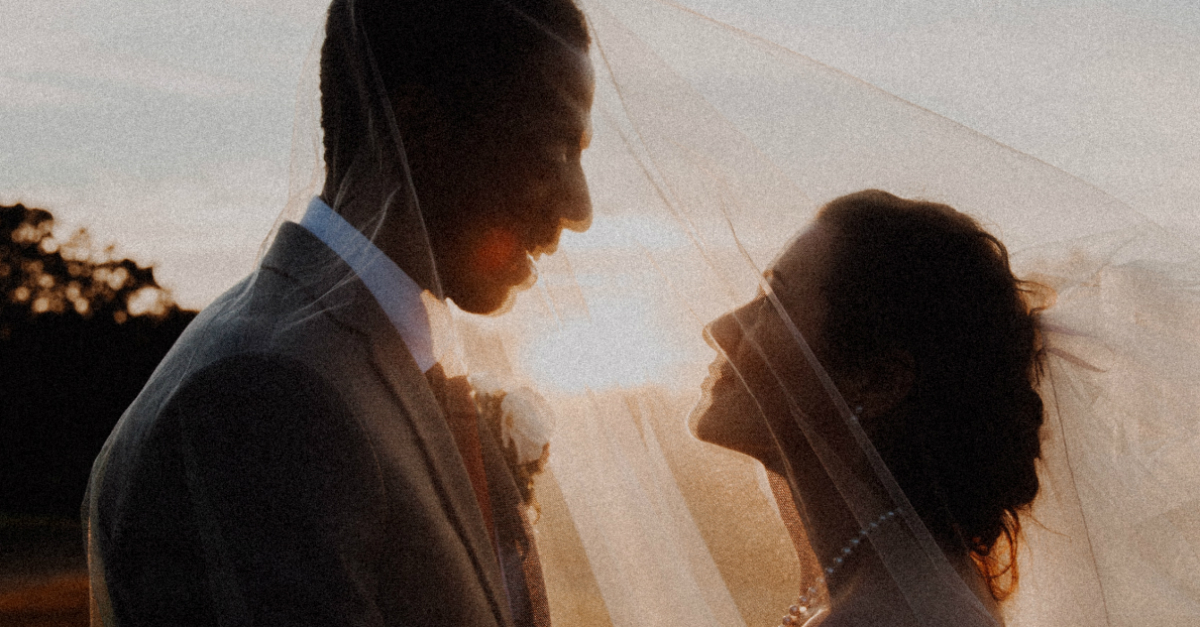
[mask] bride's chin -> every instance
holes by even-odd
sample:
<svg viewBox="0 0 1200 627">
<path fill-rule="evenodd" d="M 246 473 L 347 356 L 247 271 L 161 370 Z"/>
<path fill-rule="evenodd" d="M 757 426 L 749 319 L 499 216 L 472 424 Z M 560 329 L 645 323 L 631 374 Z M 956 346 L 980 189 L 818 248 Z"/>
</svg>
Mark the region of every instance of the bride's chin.
<svg viewBox="0 0 1200 627">
<path fill-rule="evenodd" d="M 713 428 L 720 420 L 714 415 L 719 395 L 714 392 L 714 388 L 722 377 L 720 370 L 721 357 L 709 367 L 709 373 L 701 384 L 701 395 L 697 402 L 688 413 L 687 422 L 689 430 L 694 437 L 703 441 L 715 444 L 721 443 L 709 439 L 717 429 Z"/>
<path fill-rule="evenodd" d="M 701 397 L 688 415 L 688 423 L 691 433 L 699 440 L 729 448 L 735 448 L 735 439 L 730 437 L 733 418 L 732 413 L 723 401 L 729 400 L 714 389 L 719 382 L 716 378 L 710 376 L 703 384 Z"/>
<path fill-rule="evenodd" d="M 691 408 L 687 417 L 687 423 L 689 431 L 693 436 L 702 441 L 708 441 L 701 433 L 701 425 L 705 420 L 713 401 L 709 386 L 709 382 L 706 378 L 699 401 Z"/>
<path fill-rule="evenodd" d="M 714 374 L 704 381 L 700 399 L 688 414 L 688 427 L 693 436 L 702 441 L 745 454 L 761 461 L 775 458 L 777 454 L 776 446 L 759 408 L 755 400 L 736 377 L 731 382 L 729 376 Z"/>
</svg>

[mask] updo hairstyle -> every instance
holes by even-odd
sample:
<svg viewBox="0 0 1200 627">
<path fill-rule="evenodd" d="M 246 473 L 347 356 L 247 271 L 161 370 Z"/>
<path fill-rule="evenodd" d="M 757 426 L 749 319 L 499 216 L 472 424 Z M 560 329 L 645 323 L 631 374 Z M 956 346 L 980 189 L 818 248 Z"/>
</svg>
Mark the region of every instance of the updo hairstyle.
<svg viewBox="0 0 1200 627">
<path fill-rule="evenodd" d="M 828 305 L 823 341 L 834 377 L 862 373 L 873 364 L 905 354 L 915 375 L 908 396 L 895 411 L 862 423 L 868 435 L 925 524 L 946 549 L 969 552 L 997 601 L 1010 595 L 1017 583 L 1016 548 L 1020 526 L 1019 513 L 1026 510 L 1040 488 L 1035 463 L 1040 455 L 1039 429 L 1043 423 L 1043 403 L 1036 390 L 1042 359 L 1037 311 L 1026 302 L 1032 287 L 1012 275 L 1005 246 L 970 217 L 946 205 L 903 199 L 882 191 L 867 190 L 836 199 L 819 212 L 818 221 L 832 230 L 834 256 L 822 290 Z"/>
</svg>

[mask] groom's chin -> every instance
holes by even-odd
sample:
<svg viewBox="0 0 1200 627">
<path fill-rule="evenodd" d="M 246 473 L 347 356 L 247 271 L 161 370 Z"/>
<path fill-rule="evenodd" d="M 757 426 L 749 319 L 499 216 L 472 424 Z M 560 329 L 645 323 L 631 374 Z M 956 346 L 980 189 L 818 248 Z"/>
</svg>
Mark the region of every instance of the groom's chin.
<svg viewBox="0 0 1200 627">
<path fill-rule="evenodd" d="M 454 288 L 446 285 L 446 296 L 460 309 L 469 313 L 484 315 L 501 315 L 510 311 L 515 303 L 517 293 L 533 286 L 537 278 L 537 273 L 531 270 L 519 272 L 514 271 L 500 277 L 481 277 L 471 285 Z"/>
<path fill-rule="evenodd" d="M 502 292 L 494 292 L 486 294 L 475 293 L 463 294 L 448 294 L 447 296 L 460 309 L 468 313 L 483 315 L 502 315 L 512 309 L 515 299 L 512 290 L 506 290 Z"/>
</svg>

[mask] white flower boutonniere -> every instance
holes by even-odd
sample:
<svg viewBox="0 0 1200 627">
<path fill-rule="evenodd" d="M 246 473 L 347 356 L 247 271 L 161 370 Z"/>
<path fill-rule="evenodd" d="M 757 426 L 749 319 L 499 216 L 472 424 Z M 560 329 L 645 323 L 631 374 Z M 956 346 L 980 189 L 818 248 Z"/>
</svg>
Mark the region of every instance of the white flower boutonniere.
<svg viewBox="0 0 1200 627">
<path fill-rule="evenodd" d="M 543 470 L 549 456 L 550 440 L 555 424 L 555 416 L 544 398 L 528 386 L 504 386 L 494 376 L 485 373 L 470 375 L 469 379 L 474 391 L 476 404 L 485 423 L 499 438 L 506 460 L 526 505 L 540 511 L 533 493 L 533 478 Z"/>
</svg>

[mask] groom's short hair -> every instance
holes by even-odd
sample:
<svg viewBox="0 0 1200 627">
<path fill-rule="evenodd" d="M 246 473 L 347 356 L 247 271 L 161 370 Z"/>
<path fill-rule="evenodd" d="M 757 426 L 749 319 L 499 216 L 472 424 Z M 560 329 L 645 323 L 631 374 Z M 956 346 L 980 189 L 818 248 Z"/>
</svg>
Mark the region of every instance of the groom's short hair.
<svg viewBox="0 0 1200 627">
<path fill-rule="evenodd" d="M 333 0 L 329 9 L 320 67 L 320 84 L 326 165 L 333 172 L 353 158 L 360 142 L 367 132 L 361 90 L 375 91 L 378 80 L 390 98 L 405 90 L 418 89 L 434 98 L 439 111 L 451 124 L 483 117 L 505 90 L 526 81 L 534 59 L 567 48 L 585 52 L 590 42 L 585 17 L 572 0 Z M 366 36 L 379 74 L 375 76 L 353 56 L 353 41 Z M 413 121 L 399 120 L 402 129 Z M 363 30 L 355 34 L 356 24 Z"/>
</svg>

